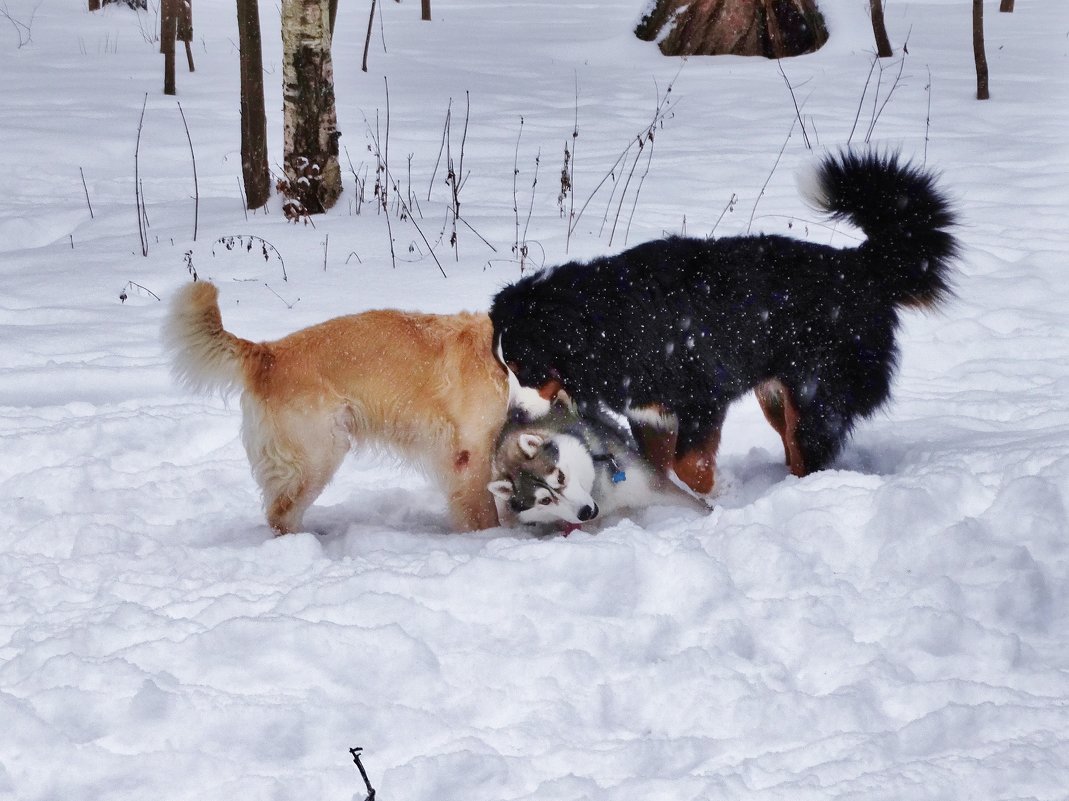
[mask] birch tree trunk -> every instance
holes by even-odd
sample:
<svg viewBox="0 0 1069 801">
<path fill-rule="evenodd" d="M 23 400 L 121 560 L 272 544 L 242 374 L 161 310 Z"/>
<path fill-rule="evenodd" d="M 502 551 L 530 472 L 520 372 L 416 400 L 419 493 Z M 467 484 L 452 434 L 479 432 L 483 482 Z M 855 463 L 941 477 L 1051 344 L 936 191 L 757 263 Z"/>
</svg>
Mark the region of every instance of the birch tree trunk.
<svg viewBox="0 0 1069 801">
<path fill-rule="evenodd" d="M 258 6 L 257 0 L 237 0 L 237 14 L 239 49 L 241 130 L 241 161 L 247 208 L 253 209 L 262 207 L 270 197 L 270 175 L 267 154 L 266 123 L 263 82 L 262 50 Z"/>
<path fill-rule="evenodd" d="M 338 158 L 339 151 L 332 64 L 329 0 L 282 0 L 284 151 L 284 166 L 293 197 L 301 203 L 308 214 L 322 213 L 333 206 L 341 191 L 341 173 Z"/>
</svg>

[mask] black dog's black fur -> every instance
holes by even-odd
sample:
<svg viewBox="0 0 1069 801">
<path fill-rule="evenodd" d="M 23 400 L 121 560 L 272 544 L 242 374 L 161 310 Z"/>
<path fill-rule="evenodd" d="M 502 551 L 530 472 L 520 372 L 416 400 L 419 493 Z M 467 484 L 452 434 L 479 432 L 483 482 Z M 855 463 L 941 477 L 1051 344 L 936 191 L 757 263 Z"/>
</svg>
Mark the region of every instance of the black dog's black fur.
<svg viewBox="0 0 1069 801">
<path fill-rule="evenodd" d="M 825 157 L 817 169 L 813 203 L 833 217 L 849 220 L 863 231 L 867 240 L 855 248 L 840 249 L 772 234 L 711 239 L 670 237 L 585 263 L 569 262 L 521 279 L 497 293 L 489 312 L 506 361 L 514 364 L 522 384 L 539 387 L 556 377 L 578 403 L 602 402 L 617 412 L 656 404 L 675 414 L 679 422 L 677 457 L 702 446 L 720 430 L 728 405 L 747 391 L 776 378 L 798 411 L 796 437 L 807 472 L 825 467 L 836 456 L 857 419 L 871 414 L 887 399 L 897 356 L 895 337 L 901 307 L 932 307 L 950 294 L 949 274 L 959 246 L 947 229 L 955 223 L 952 209 L 928 172 L 901 162 L 896 154 L 846 153 Z"/>
</svg>

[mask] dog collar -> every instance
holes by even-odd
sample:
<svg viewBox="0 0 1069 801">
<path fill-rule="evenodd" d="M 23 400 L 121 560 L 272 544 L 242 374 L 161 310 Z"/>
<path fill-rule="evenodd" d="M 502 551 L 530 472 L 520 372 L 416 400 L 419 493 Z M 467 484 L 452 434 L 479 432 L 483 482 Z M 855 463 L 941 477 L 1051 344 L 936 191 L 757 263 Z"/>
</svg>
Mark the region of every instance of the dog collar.
<svg viewBox="0 0 1069 801">
<path fill-rule="evenodd" d="M 607 462 L 612 472 L 611 480 L 614 484 L 622 482 L 626 480 L 626 472 L 619 467 L 614 457 L 610 452 L 605 454 L 593 455 L 592 459 L 596 462 Z"/>
</svg>

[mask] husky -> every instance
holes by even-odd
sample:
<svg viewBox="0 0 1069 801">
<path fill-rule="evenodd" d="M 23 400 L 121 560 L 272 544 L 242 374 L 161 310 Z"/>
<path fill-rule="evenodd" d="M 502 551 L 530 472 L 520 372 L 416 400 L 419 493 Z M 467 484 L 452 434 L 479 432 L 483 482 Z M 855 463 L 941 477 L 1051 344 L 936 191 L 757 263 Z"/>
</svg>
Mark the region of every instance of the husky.
<svg viewBox="0 0 1069 801">
<path fill-rule="evenodd" d="M 684 506 L 707 513 L 710 507 L 674 484 L 642 456 L 631 434 L 606 415 L 580 411 L 563 390 L 547 401 L 529 388 L 523 388 L 509 370 L 510 397 L 508 415 L 494 447 L 491 472 L 496 478 L 487 486 L 497 500 L 500 520 L 528 525 L 555 525 L 570 530 L 623 509 L 657 505 Z"/>
</svg>

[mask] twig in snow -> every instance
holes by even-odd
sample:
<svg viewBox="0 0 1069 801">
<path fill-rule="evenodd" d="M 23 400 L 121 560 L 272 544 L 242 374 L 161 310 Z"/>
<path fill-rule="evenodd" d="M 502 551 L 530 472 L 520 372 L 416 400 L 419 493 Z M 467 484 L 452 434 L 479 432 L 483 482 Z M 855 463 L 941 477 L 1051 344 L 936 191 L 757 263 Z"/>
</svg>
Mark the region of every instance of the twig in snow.
<svg viewBox="0 0 1069 801">
<path fill-rule="evenodd" d="M 119 297 L 120 301 L 124 303 L 128 296 L 127 289 L 131 287 L 144 292 L 150 295 L 158 301 L 161 301 L 160 297 L 150 290 L 138 283 L 132 281 L 128 281 L 121 291 Z"/>
<path fill-rule="evenodd" d="M 925 88 L 927 95 L 927 107 L 924 146 L 923 159 L 922 163 L 926 166 L 927 150 L 929 141 L 931 110 L 931 94 L 932 84 L 930 66 L 927 67 L 928 77 L 928 83 Z"/>
<path fill-rule="evenodd" d="M 32 42 L 32 26 L 34 18 L 41 4 L 39 1 L 34 7 L 30 14 L 29 21 L 24 22 L 12 16 L 7 7 L 6 2 L 0 8 L 0 16 L 8 20 L 15 29 L 18 39 L 17 50 Z"/>
<path fill-rule="evenodd" d="M 242 200 L 242 205 L 245 216 L 245 220 L 248 221 L 248 209 L 243 187 L 243 183 L 240 177 L 236 177 L 237 182 L 239 187 L 239 195 Z"/>
<path fill-rule="evenodd" d="M 909 34 L 907 34 L 906 40 L 903 45 L 903 54 L 899 61 L 899 68 L 894 81 L 878 110 L 875 109 L 875 102 L 874 105 L 874 112 L 867 131 L 865 139 L 866 144 L 870 142 L 873 131 L 888 102 L 900 83 L 908 49 L 908 44 Z M 883 68 L 881 63 L 881 78 Z M 879 84 L 876 91 L 878 95 Z"/>
<path fill-rule="evenodd" d="M 214 258 L 216 245 L 222 244 L 228 251 L 232 251 L 241 246 L 247 253 L 251 252 L 255 244 L 259 243 L 261 254 L 265 261 L 269 260 L 272 254 L 279 261 L 282 271 L 283 280 L 288 282 L 288 277 L 282 256 L 274 245 L 261 237 L 249 234 L 240 234 L 236 235 L 229 235 L 218 238 L 213 244 L 211 253 Z"/>
<path fill-rule="evenodd" d="M 194 221 L 193 242 L 197 239 L 199 216 L 199 186 L 197 176 L 195 153 L 186 119 L 180 102 L 176 102 L 178 106 L 185 130 L 191 153 L 192 166 L 195 192 L 195 208 Z"/>
<path fill-rule="evenodd" d="M 738 196 L 734 193 L 733 193 L 725 206 L 710 232 L 707 238 L 713 238 L 716 229 L 727 212 L 733 211 L 738 201 Z"/>
<path fill-rule="evenodd" d="M 879 62 L 878 56 L 874 56 L 860 97 L 853 125 L 847 139 L 847 145 L 850 144 L 858 123 L 861 111 L 868 89 L 874 69 Z"/>
<path fill-rule="evenodd" d="M 84 172 L 81 166 L 79 170 L 81 176 L 81 180 L 83 185 L 83 190 L 84 190 L 88 208 L 91 216 L 91 219 L 95 219 L 95 215 L 94 215 L 90 200 L 86 182 L 84 176 Z"/>
<path fill-rule="evenodd" d="M 793 134 L 794 127 L 798 120 L 794 120 L 790 130 L 776 158 L 771 170 L 764 183 L 754 203 L 748 223 L 746 233 L 749 234 L 757 207 L 764 194 L 766 189 L 772 178 L 780 161 L 788 143 Z"/>
<path fill-rule="evenodd" d="M 647 140 L 653 137 L 655 130 L 661 126 L 673 108 L 671 101 L 671 94 L 673 85 L 685 64 L 685 59 L 676 74 L 668 85 L 663 96 L 658 92 L 658 100 L 653 116 L 648 125 L 631 139 L 585 201 L 579 210 L 569 222 L 569 236 L 573 232 L 588 206 L 607 181 L 613 180 L 613 188 L 606 206 L 606 211 L 602 221 L 604 227 L 616 188 L 616 174 L 617 168 L 626 163 L 627 158 L 635 144 L 642 145 Z M 637 157 L 628 177 L 632 175 L 637 162 Z"/>
<path fill-rule="evenodd" d="M 147 103 L 147 91 L 144 98 L 136 136 L 134 157 L 135 163 L 135 201 L 138 218 L 138 226 L 142 255 L 147 258 L 148 252 L 147 221 L 144 206 L 144 201 L 139 174 L 139 148 L 144 116 Z"/>
<path fill-rule="evenodd" d="M 794 89 L 784 71 L 781 60 L 777 58 L 777 66 L 782 77 L 790 93 L 794 107 L 796 117 L 800 125 L 806 149 L 812 151 L 812 145 L 809 139 L 804 120 L 802 117 Z"/>
<path fill-rule="evenodd" d="M 368 794 L 365 801 L 374 801 L 376 793 L 370 782 L 366 771 L 361 761 L 361 755 L 362 747 L 349 748 L 349 750 L 365 784 Z"/>
<path fill-rule="evenodd" d="M 380 185 L 377 181 L 376 190 L 379 195 L 379 202 L 386 215 L 392 262 L 396 268 L 396 257 L 388 204 L 386 197 L 387 187 L 392 186 L 396 189 L 398 185 L 389 170 L 387 158 L 380 144 L 380 139 L 377 128 L 373 130 L 365 115 L 365 122 L 372 145 L 373 152 L 377 161 L 377 172 L 381 171 L 383 180 Z M 427 246 L 443 277 L 448 277 L 421 228 L 415 220 L 402 195 L 398 189 L 397 193 L 398 201 L 404 213 L 415 228 Z M 387 123 L 386 132 L 387 138 L 389 131 L 389 97 L 387 80 L 386 84 L 387 96 Z M 388 138 L 385 145 L 388 149 Z"/>
<path fill-rule="evenodd" d="M 286 305 L 287 309 L 291 309 L 299 302 L 301 298 L 299 297 L 294 301 L 292 303 L 287 301 L 265 282 L 264 281 L 264 286 L 281 301 Z"/>
</svg>

